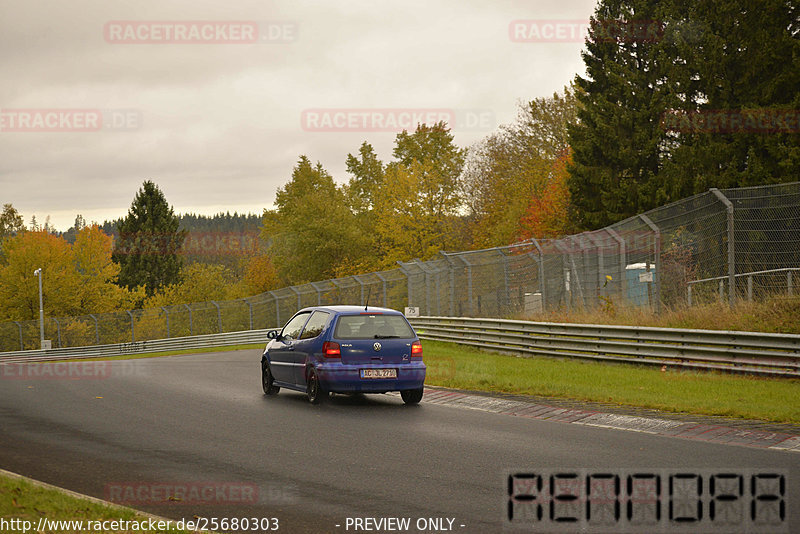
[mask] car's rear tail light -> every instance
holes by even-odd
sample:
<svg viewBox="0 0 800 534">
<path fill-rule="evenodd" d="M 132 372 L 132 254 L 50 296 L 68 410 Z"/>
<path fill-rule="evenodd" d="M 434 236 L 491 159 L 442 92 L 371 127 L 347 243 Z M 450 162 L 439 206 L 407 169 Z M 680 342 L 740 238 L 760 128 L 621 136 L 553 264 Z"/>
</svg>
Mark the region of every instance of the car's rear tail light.
<svg viewBox="0 0 800 534">
<path fill-rule="evenodd" d="M 322 351 L 325 358 L 341 358 L 341 353 L 339 343 L 327 341 L 323 343 L 323 347 Z"/>
<path fill-rule="evenodd" d="M 423 351 L 422 346 L 420 342 L 414 342 L 412 345 L 411 350 L 411 354 L 412 358 L 422 358 L 423 356 Z"/>
</svg>

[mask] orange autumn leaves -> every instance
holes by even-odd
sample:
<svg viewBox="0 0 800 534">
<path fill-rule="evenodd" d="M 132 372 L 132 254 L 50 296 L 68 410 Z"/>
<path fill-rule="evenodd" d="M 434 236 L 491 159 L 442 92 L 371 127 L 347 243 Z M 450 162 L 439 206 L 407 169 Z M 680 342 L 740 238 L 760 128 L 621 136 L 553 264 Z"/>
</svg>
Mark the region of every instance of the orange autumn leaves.
<svg viewBox="0 0 800 534">
<path fill-rule="evenodd" d="M 570 203 L 570 196 L 567 181 L 568 175 L 567 170 L 572 158 L 571 151 L 567 150 L 562 153 L 552 164 L 548 177 L 540 193 L 534 194 L 531 198 L 527 209 L 519 221 L 516 240 L 551 238 L 562 236 L 570 233 L 570 227 L 568 219 L 568 211 Z"/>
</svg>

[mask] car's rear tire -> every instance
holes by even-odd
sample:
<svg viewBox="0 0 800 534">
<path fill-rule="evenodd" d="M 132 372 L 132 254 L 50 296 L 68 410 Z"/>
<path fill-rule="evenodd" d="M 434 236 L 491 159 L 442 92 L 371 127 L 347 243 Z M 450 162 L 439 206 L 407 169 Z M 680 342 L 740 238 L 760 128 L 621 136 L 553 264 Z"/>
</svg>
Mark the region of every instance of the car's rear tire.
<svg viewBox="0 0 800 534">
<path fill-rule="evenodd" d="M 401 391 L 401 396 L 405 404 L 418 404 L 421 400 L 423 396 L 424 391 L 423 387 L 418 389 L 410 390 L 405 390 Z"/>
<path fill-rule="evenodd" d="M 314 369 L 310 369 L 308 372 L 307 381 L 307 394 L 309 402 L 313 404 L 319 404 L 328 398 L 328 393 L 321 384 L 317 375 Z"/>
<path fill-rule="evenodd" d="M 274 379 L 271 373 L 268 362 L 266 360 L 262 360 L 262 388 L 265 395 L 274 395 L 278 393 L 281 387 L 274 385 Z"/>
</svg>

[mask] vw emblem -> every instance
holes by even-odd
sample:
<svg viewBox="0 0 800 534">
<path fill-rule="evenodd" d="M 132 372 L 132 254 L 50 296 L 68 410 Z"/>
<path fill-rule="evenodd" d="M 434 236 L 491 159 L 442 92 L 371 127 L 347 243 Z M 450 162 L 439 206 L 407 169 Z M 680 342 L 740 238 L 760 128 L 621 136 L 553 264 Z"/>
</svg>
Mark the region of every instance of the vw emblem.
<svg viewBox="0 0 800 534">
<path fill-rule="evenodd" d="M 373 346 L 373 348 L 376 352 L 380 351 L 382 347 L 381 343 L 377 342 L 375 342 Z"/>
</svg>

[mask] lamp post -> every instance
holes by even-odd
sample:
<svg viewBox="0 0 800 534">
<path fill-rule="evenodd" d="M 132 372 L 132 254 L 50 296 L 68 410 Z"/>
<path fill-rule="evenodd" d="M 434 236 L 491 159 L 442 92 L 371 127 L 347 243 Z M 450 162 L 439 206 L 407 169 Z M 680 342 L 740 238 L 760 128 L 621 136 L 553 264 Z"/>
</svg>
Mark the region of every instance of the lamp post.
<svg viewBox="0 0 800 534">
<path fill-rule="evenodd" d="M 43 303 L 42 280 L 42 270 L 43 269 L 39 268 L 34 271 L 34 275 L 38 277 L 39 289 L 39 305 L 40 327 L 40 347 L 43 347 L 44 343 L 44 326 Z"/>
</svg>

